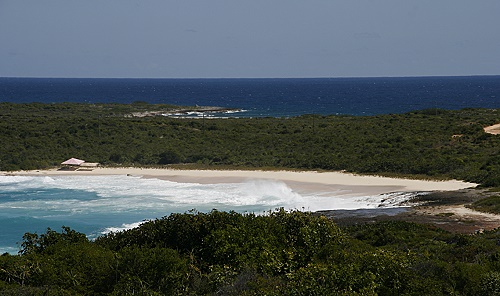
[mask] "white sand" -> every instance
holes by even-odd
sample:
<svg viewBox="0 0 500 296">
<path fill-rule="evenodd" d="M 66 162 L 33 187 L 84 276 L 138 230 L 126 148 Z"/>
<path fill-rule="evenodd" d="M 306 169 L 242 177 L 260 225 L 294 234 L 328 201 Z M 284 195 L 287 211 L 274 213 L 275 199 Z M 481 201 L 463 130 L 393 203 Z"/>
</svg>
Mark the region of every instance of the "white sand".
<svg viewBox="0 0 500 296">
<path fill-rule="evenodd" d="M 12 175 L 78 175 L 82 176 L 89 175 L 126 175 L 141 176 L 147 178 L 153 178 L 186 183 L 201 183 L 208 184 L 240 182 L 251 179 L 266 179 L 283 181 L 295 190 L 304 191 L 310 191 L 331 192 L 335 190 L 349 191 L 356 195 L 361 192 L 371 194 L 379 194 L 399 191 L 404 192 L 427 191 L 448 191 L 474 187 L 478 184 L 454 180 L 442 181 L 434 181 L 403 179 L 372 176 L 357 175 L 339 172 L 319 172 L 307 171 L 303 172 L 287 171 L 266 171 L 252 170 L 248 171 L 238 170 L 187 170 L 131 168 L 96 168 L 91 171 L 64 171 L 56 170 L 22 171 L 7 174 Z"/>
</svg>

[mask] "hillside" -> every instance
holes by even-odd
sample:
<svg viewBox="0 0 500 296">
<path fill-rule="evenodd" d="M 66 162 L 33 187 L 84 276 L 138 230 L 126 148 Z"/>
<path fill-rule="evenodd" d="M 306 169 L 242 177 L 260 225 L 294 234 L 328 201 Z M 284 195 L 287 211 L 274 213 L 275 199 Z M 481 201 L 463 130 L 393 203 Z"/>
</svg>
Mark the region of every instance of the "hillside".
<svg viewBox="0 0 500 296">
<path fill-rule="evenodd" d="M 325 116 L 307 115 L 291 118 L 262 118 L 192 119 L 161 116 L 133 117 L 134 112 L 152 112 L 176 107 L 140 103 L 129 105 L 107 104 L 21 104 L 1 103 L 0 113 L 0 170 L 38 169 L 58 166 L 63 161 L 71 157 L 113 166 L 154 166 L 179 165 L 197 168 L 274 168 L 320 170 L 341 170 L 360 173 L 431 178 L 454 178 L 482 184 L 486 186 L 500 186 L 500 136 L 484 132 L 484 128 L 500 122 L 500 110 L 468 109 L 457 111 L 425 110 L 408 113 L 376 116 Z"/>
</svg>

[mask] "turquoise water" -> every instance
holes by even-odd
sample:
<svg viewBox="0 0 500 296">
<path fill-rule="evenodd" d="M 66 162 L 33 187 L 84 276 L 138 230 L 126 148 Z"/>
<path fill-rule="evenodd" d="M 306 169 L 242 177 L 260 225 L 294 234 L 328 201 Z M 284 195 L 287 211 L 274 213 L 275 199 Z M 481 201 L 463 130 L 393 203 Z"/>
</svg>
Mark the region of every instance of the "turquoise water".
<svg viewBox="0 0 500 296">
<path fill-rule="evenodd" d="M 141 221 L 163 217 L 175 212 L 184 212 L 194 209 L 204 213 L 213 209 L 260 213 L 278 208 L 306 210 L 376 208 L 384 201 L 387 203 L 388 195 L 352 197 L 349 191 L 339 190 L 328 192 L 302 192 L 294 191 L 283 182 L 271 180 L 249 180 L 239 183 L 213 184 L 179 183 L 136 176 L 117 175 L 108 176 L 0 176 L 0 252 L 16 253 L 23 234 L 27 232 L 43 233 L 49 227 L 59 232 L 62 226 L 68 226 L 77 231 L 85 233 L 91 239 L 110 231 L 116 231 L 137 226 Z M 391 197 L 395 200 L 404 200 L 407 196 L 402 193 L 394 193 Z"/>
<path fill-rule="evenodd" d="M 290 206 L 294 199 L 301 197 L 283 184 L 264 185 L 270 193 L 249 190 L 248 186 L 252 186 L 256 184 L 186 184 L 127 176 L 91 176 L 79 177 L 71 176 L 49 177 L 5 176 L 0 176 L 0 252 L 17 252 L 17 244 L 25 232 L 43 233 L 49 227 L 59 232 L 61 226 L 68 226 L 78 231 L 85 233 L 91 238 L 103 233 L 132 227 L 146 219 L 160 218 L 173 212 L 184 212 L 195 208 L 200 211 L 209 211 L 214 208 L 225 210 L 233 209 L 239 211 L 263 211 L 282 206 Z"/>
</svg>

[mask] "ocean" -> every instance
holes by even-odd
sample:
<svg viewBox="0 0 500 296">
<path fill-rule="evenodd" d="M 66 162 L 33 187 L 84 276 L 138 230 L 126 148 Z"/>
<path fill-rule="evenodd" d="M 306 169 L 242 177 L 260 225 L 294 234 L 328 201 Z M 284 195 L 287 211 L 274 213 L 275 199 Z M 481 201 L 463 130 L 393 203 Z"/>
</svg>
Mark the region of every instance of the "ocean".
<svg viewBox="0 0 500 296">
<path fill-rule="evenodd" d="M 139 225 L 144 220 L 159 218 L 174 213 L 182 213 L 192 210 L 207 212 L 213 209 L 224 211 L 249 212 L 260 214 L 279 208 L 313 211 L 329 209 L 375 209 L 382 205 L 389 208 L 395 207 L 412 196 L 412 194 L 400 192 L 378 195 L 353 196 L 352 191 L 345 189 L 336 189 L 330 192 L 322 192 L 292 190 L 288 185 L 281 181 L 260 179 L 234 183 L 206 184 L 173 182 L 152 178 L 143 178 L 139 176 L 114 175 L 110 176 L 0 176 L 0 253 L 17 253 L 20 241 L 24 233 L 29 232 L 43 233 L 48 227 L 58 232 L 63 225 L 84 233 L 91 239 L 108 232 L 126 229 Z"/>
<path fill-rule="evenodd" d="M 66 102 L 93 103 L 131 103 L 137 101 L 192 106 L 214 106 L 241 109 L 245 111 L 227 115 L 237 117 L 288 117 L 306 114 L 316 114 L 371 115 L 403 113 L 416 110 L 435 108 L 454 110 L 465 108 L 500 108 L 500 76 L 472 76 L 470 77 L 414 77 L 392 78 L 336 78 L 282 79 L 114 79 L 0 78 L 0 102 L 28 103 L 33 102 L 51 103 Z"/>
<path fill-rule="evenodd" d="M 307 114 L 342 114 L 360 116 L 399 113 L 431 108 L 438 108 L 452 110 L 466 108 L 500 108 L 500 76 L 475 76 L 469 77 L 360 78 L 282 79 L 64 79 L 0 78 L 0 102 L 28 103 L 33 102 L 53 103 L 64 102 L 97 103 L 131 103 L 137 101 L 193 106 L 215 106 L 241 109 L 242 112 L 225 114 L 224 116 L 245 117 L 289 117 Z M 296 192 L 281 182 L 265 180 L 251 180 L 240 183 L 216 184 L 201 184 L 181 183 L 127 176 L 0 176 L 0 253 L 17 253 L 24 232 L 43 233 L 47 227 L 59 231 L 62 226 L 68 226 L 87 235 L 91 239 L 105 233 L 137 226 L 141 221 L 162 217 L 175 212 L 184 212 L 194 209 L 204 212 L 214 209 L 261 213 L 281 207 L 314 211 L 329 209 L 375 209 L 390 198 L 399 201 L 408 197 L 405 193 L 394 193 L 390 196 L 349 196 L 348 192 Z M 387 206 L 399 206 L 396 202 Z"/>
</svg>

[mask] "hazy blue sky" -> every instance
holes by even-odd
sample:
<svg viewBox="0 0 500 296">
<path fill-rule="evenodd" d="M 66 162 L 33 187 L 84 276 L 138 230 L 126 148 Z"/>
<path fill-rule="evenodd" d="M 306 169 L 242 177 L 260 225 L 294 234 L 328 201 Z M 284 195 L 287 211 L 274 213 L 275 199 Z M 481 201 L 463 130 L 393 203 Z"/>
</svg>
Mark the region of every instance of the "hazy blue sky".
<svg viewBox="0 0 500 296">
<path fill-rule="evenodd" d="M 500 74 L 500 0 L 244 0 L 137 0 L 0 0 L 0 77 L 163 77 L 167 78 L 260 77 L 346 77 L 379 76 L 477 75 Z"/>
</svg>

